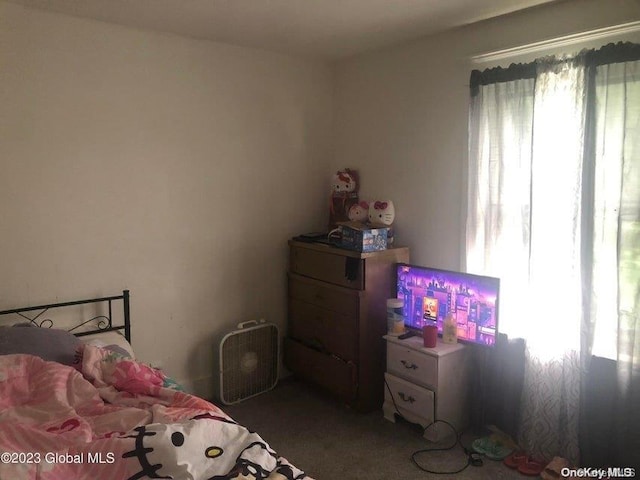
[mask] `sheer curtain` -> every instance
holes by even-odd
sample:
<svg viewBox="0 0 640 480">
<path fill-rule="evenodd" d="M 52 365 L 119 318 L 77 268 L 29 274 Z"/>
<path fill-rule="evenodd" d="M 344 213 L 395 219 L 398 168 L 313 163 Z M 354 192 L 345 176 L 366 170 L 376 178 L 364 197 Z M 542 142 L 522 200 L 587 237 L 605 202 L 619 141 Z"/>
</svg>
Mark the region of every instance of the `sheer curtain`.
<svg viewBox="0 0 640 480">
<path fill-rule="evenodd" d="M 582 380 L 589 367 L 593 346 L 618 358 L 620 405 L 631 408 L 638 399 L 638 308 L 640 259 L 638 201 L 640 196 L 638 95 L 637 61 L 594 66 L 589 52 L 570 59 L 544 58 L 524 70 L 521 65 L 482 73 L 480 80 L 473 75 L 469 130 L 470 136 L 469 191 L 467 227 L 467 270 L 501 277 L 500 332 L 526 339 L 527 351 L 518 440 L 522 448 L 549 458 L 559 454 L 575 462 L 579 460 L 578 438 Z"/>
<path fill-rule="evenodd" d="M 515 337 L 524 337 L 529 330 L 527 322 L 521 320 L 522 309 L 518 301 L 524 293 L 522 289 L 528 285 L 529 272 L 531 159 L 533 131 L 533 103 L 535 82 L 533 78 L 484 85 L 472 99 L 470 111 L 469 142 L 474 161 L 469 163 L 469 213 L 467 217 L 467 271 L 480 272 L 501 277 L 500 327 L 500 331 Z"/>
<path fill-rule="evenodd" d="M 588 329 L 593 335 L 594 354 L 615 359 L 617 368 L 617 388 L 614 393 L 616 417 L 614 423 L 617 434 L 613 450 L 617 464 L 640 467 L 640 352 L 640 61 L 598 66 L 595 72 L 595 139 L 594 146 L 595 168 L 593 250 L 593 291 Z"/>
<path fill-rule="evenodd" d="M 578 439 L 580 392 L 580 351 L 582 308 L 581 224 L 582 220 L 582 160 L 585 119 L 585 67 L 581 60 L 570 60 L 561 63 L 541 62 L 536 76 L 530 194 L 531 198 L 528 299 L 533 308 L 527 309 L 526 321 L 530 328 L 525 337 L 528 344 L 520 434 L 520 446 L 549 458 L 557 453 L 576 462 L 579 457 Z"/>
</svg>

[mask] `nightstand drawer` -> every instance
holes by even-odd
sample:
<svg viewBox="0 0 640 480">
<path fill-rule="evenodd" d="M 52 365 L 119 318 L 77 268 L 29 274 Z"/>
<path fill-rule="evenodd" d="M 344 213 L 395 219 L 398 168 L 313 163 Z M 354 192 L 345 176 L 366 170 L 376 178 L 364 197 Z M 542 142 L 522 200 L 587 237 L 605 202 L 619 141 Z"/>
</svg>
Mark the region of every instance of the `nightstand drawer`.
<svg viewBox="0 0 640 480">
<path fill-rule="evenodd" d="M 291 298 L 289 302 L 289 335 L 293 338 L 314 346 L 321 350 L 332 353 L 345 360 L 357 360 L 357 343 L 352 340 L 357 337 L 357 318 L 352 316 L 342 314 Z"/>
<path fill-rule="evenodd" d="M 293 247 L 291 250 L 290 261 L 290 271 L 304 276 L 342 286 L 359 290 L 364 290 L 364 262 L 362 259 L 320 251 L 310 249 Z"/>
<path fill-rule="evenodd" d="M 423 354 L 387 341 L 387 371 L 397 376 L 426 387 L 435 388 L 438 384 L 437 377 L 438 379 L 438 359 L 430 355 Z"/>
<path fill-rule="evenodd" d="M 354 292 L 344 288 L 332 287 L 322 283 L 300 277 L 292 274 L 289 279 L 289 296 L 292 298 L 352 317 L 358 316 L 358 309 L 359 299 L 358 292 Z"/>
<path fill-rule="evenodd" d="M 419 423 L 425 427 L 432 423 L 434 419 L 434 393 L 430 390 L 418 386 L 414 384 L 389 374 L 385 372 L 385 379 L 387 386 L 385 389 L 385 409 L 390 408 L 397 409 L 400 414 L 409 421 L 413 421 Z"/>
</svg>

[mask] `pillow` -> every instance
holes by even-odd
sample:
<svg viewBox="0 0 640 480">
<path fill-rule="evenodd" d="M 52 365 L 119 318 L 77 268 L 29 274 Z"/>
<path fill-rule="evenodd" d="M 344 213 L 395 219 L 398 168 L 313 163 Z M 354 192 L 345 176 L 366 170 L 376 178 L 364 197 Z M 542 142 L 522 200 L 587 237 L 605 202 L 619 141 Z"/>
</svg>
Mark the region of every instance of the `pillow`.
<svg viewBox="0 0 640 480">
<path fill-rule="evenodd" d="M 120 354 L 131 359 L 135 359 L 133 348 L 123 335 L 116 331 L 111 331 L 103 333 L 99 333 L 82 337 L 79 339 L 84 343 L 104 348 Z"/>
<path fill-rule="evenodd" d="M 79 339 L 65 330 L 35 327 L 28 324 L 22 324 L 14 327 L 0 327 L 0 355 L 15 354 L 31 354 L 48 361 L 53 361 L 67 365 L 72 366 L 76 352 L 81 343 Z"/>
</svg>

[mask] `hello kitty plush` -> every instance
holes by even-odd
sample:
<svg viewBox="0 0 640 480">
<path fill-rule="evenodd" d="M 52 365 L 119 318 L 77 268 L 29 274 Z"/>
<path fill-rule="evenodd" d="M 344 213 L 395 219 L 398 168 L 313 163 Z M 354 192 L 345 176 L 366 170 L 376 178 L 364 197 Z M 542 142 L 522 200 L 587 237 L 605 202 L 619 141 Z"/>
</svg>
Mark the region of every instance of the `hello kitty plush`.
<svg viewBox="0 0 640 480">
<path fill-rule="evenodd" d="M 331 185 L 329 228 L 331 230 L 337 226 L 338 222 L 349 221 L 348 213 L 353 205 L 358 204 L 358 195 L 359 181 L 357 171 L 346 168 L 335 173 L 332 178 Z"/>
<path fill-rule="evenodd" d="M 355 172 L 354 172 L 349 169 L 345 169 L 344 171 L 339 171 L 334 174 L 332 184 L 333 192 L 338 194 L 343 193 L 349 193 L 357 191 L 357 180 Z"/>
<path fill-rule="evenodd" d="M 394 238 L 392 225 L 395 218 L 395 210 L 393 202 L 390 200 L 378 201 L 370 202 L 369 206 L 368 215 L 369 222 L 374 225 L 389 226 L 387 243 L 390 247 L 393 243 Z"/>
<path fill-rule="evenodd" d="M 387 226 L 391 226 L 395 218 L 395 211 L 393 202 L 389 199 L 384 201 L 376 201 L 369 204 L 368 217 L 370 223 Z"/>
<path fill-rule="evenodd" d="M 369 205 L 366 201 L 360 201 L 360 202 L 351 206 L 348 212 L 348 217 L 350 221 L 354 221 L 363 222 L 367 219 L 368 215 Z"/>
</svg>

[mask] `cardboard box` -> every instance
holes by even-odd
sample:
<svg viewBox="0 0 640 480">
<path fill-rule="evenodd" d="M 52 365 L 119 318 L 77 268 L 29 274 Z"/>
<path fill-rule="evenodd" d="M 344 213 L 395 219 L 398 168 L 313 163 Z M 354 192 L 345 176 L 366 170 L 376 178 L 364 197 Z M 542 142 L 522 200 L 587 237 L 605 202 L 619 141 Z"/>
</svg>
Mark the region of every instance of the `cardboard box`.
<svg viewBox="0 0 640 480">
<path fill-rule="evenodd" d="M 388 227 L 373 227 L 357 222 L 345 222 L 339 224 L 341 234 L 340 247 L 361 252 L 370 252 L 386 250 L 387 244 Z"/>
</svg>

